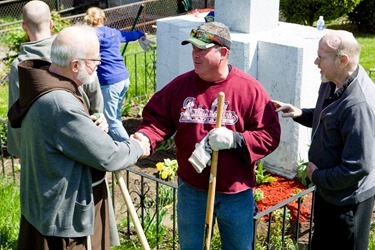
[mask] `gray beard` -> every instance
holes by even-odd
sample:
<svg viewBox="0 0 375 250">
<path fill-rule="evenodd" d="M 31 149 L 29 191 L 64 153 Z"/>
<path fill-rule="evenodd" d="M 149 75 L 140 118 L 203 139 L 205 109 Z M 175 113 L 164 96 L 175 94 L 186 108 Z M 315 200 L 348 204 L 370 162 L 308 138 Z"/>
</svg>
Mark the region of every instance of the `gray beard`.
<svg viewBox="0 0 375 250">
<path fill-rule="evenodd" d="M 330 82 L 328 79 L 323 76 L 321 76 L 321 82 L 326 83 L 326 82 Z"/>
<path fill-rule="evenodd" d="M 81 85 L 85 84 L 89 84 L 93 83 L 96 79 L 96 71 L 94 72 L 90 75 L 86 70 L 84 64 L 83 67 L 80 67 L 77 76 L 77 81 L 78 79 L 81 83 Z"/>
</svg>

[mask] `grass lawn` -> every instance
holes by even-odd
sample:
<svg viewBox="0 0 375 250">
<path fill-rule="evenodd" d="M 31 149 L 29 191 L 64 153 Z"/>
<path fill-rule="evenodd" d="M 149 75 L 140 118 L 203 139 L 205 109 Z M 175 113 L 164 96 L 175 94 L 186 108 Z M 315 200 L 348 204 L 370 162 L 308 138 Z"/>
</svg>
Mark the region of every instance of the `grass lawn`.
<svg viewBox="0 0 375 250">
<path fill-rule="evenodd" d="M 6 120 L 7 119 L 8 101 L 8 85 L 0 85 L 0 119 Z"/>
<path fill-rule="evenodd" d="M 360 60 L 360 64 L 367 70 L 371 69 L 375 69 L 375 35 L 364 35 L 356 37 L 359 43 L 360 43 L 362 48 Z M 371 76 L 372 79 L 375 83 L 375 71 Z"/>
</svg>

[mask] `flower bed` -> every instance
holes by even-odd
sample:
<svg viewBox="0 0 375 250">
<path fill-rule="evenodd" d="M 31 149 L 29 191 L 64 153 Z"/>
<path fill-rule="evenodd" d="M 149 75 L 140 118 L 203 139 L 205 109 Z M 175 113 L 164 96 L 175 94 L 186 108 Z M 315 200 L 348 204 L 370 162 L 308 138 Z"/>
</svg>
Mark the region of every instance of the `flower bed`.
<svg viewBox="0 0 375 250">
<path fill-rule="evenodd" d="M 277 180 L 270 183 L 261 184 L 257 186 L 255 190 L 260 188 L 263 192 L 264 196 L 261 200 L 257 201 L 257 206 L 259 212 L 263 211 L 287 199 L 301 191 L 307 189 L 307 187 L 303 186 L 299 179 L 295 178 L 293 179 L 289 179 L 276 175 L 271 175 Z M 311 199 L 311 194 L 303 200 L 301 207 L 300 222 L 308 221 L 310 217 Z M 292 221 L 296 219 L 298 211 L 298 202 L 292 202 L 287 205 L 287 207 L 290 211 L 292 217 Z"/>
</svg>

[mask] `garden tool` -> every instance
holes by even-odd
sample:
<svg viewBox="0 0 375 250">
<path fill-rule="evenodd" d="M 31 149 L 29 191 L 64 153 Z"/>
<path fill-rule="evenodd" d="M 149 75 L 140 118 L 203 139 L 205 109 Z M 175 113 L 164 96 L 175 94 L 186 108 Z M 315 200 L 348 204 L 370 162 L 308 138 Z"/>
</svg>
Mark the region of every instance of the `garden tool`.
<svg viewBox="0 0 375 250">
<path fill-rule="evenodd" d="M 124 180 L 122 176 L 120 171 L 115 171 L 115 175 L 119 185 L 122 194 L 123 194 L 125 201 L 127 207 L 131 216 L 133 222 L 138 236 L 140 240 L 142 247 L 145 250 L 149 250 L 150 248 L 147 239 L 143 230 L 136 211 L 133 204 L 129 193 Z M 93 116 L 97 119 L 99 119 L 100 115 L 99 113 L 95 113 L 91 116 Z M 88 238 L 88 245 L 91 249 L 91 240 L 92 239 Z"/>
<path fill-rule="evenodd" d="M 138 40 L 138 41 L 140 45 L 144 52 L 148 52 L 151 49 L 153 49 L 153 46 L 151 45 L 155 44 L 155 42 L 146 38 L 147 39 L 143 39 L 141 38 L 139 39 Z"/>
<path fill-rule="evenodd" d="M 132 26 L 130 30 L 132 31 L 134 30 L 140 16 L 143 10 L 144 6 L 142 3 L 139 8 L 135 19 L 134 20 Z M 123 56 L 128 45 L 128 42 L 126 42 L 122 51 L 121 55 Z"/>
<path fill-rule="evenodd" d="M 213 151 L 212 155 L 211 166 L 209 181 L 209 186 L 207 202 L 206 210 L 205 231 L 204 230 L 205 235 L 205 239 L 203 249 L 209 250 L 210 249 L 212 229 L 213 229 L 213 213 L 215 196 L 216 186 L 216 180 L 218 160 L 218 151 Z M 218 104 L 216 122 L 216 128 L 220 128 L 221 124 L 225 95 L 223 92 L 220 92 L 218 96 Z"/>
<path fill-rule="evenodd" d="M 145 250 L 150 250 L 150 248 L 147 239 L 143 230 L 136 211 L 134 206 L 131 200 L 131 198 L 127 188 L 124 180 L 120 172 L 121 171 L 116 171 L 115 174 L 117 180 L 121 191 L 124 197 L 127 207 L 129 211 L 135 227 L 138 236 L 141 242 L 142 248 Z"/>
</svg>

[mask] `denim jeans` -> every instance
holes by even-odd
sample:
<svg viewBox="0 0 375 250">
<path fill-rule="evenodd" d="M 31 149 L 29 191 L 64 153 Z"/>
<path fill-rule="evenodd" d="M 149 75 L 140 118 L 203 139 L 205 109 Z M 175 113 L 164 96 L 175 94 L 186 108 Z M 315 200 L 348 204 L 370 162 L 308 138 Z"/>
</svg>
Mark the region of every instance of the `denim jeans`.
<svg viewBox="0 0 375 250">
<path fill-rule="evenodd" d="M 241 250 L 251 250 L 252 248 L 254 233 L 254 200 L 252 189 L 235 194 L 230 194 L 216 193 L 214 207 L 214 220 L 217 219 L 221 240 L 223 250 L 228 250 L 232 249 Z M 178 199 L 177 208 L 178 226 L 180 250 L 197 250 L 203 248 L 206 209 L 208 191 L 197 190 L 185 183 L 180 179 L 178 179 Z"/>
<path fill-rule="evenodd" d="M 129 136 L 123 125 L 121 117 L 122 115 L 122 106 L 124 101 L 125 95 L 129 87 L 130 82 L 128 78 L 125 80 L 114 84 L 108 85 L 101 85 L 101 89 L 103 97 L 104 107 L 104 114 L 109 126 L 109 135 L 116 141 L 125 141 L 129 139 Z"/>
</svg>

